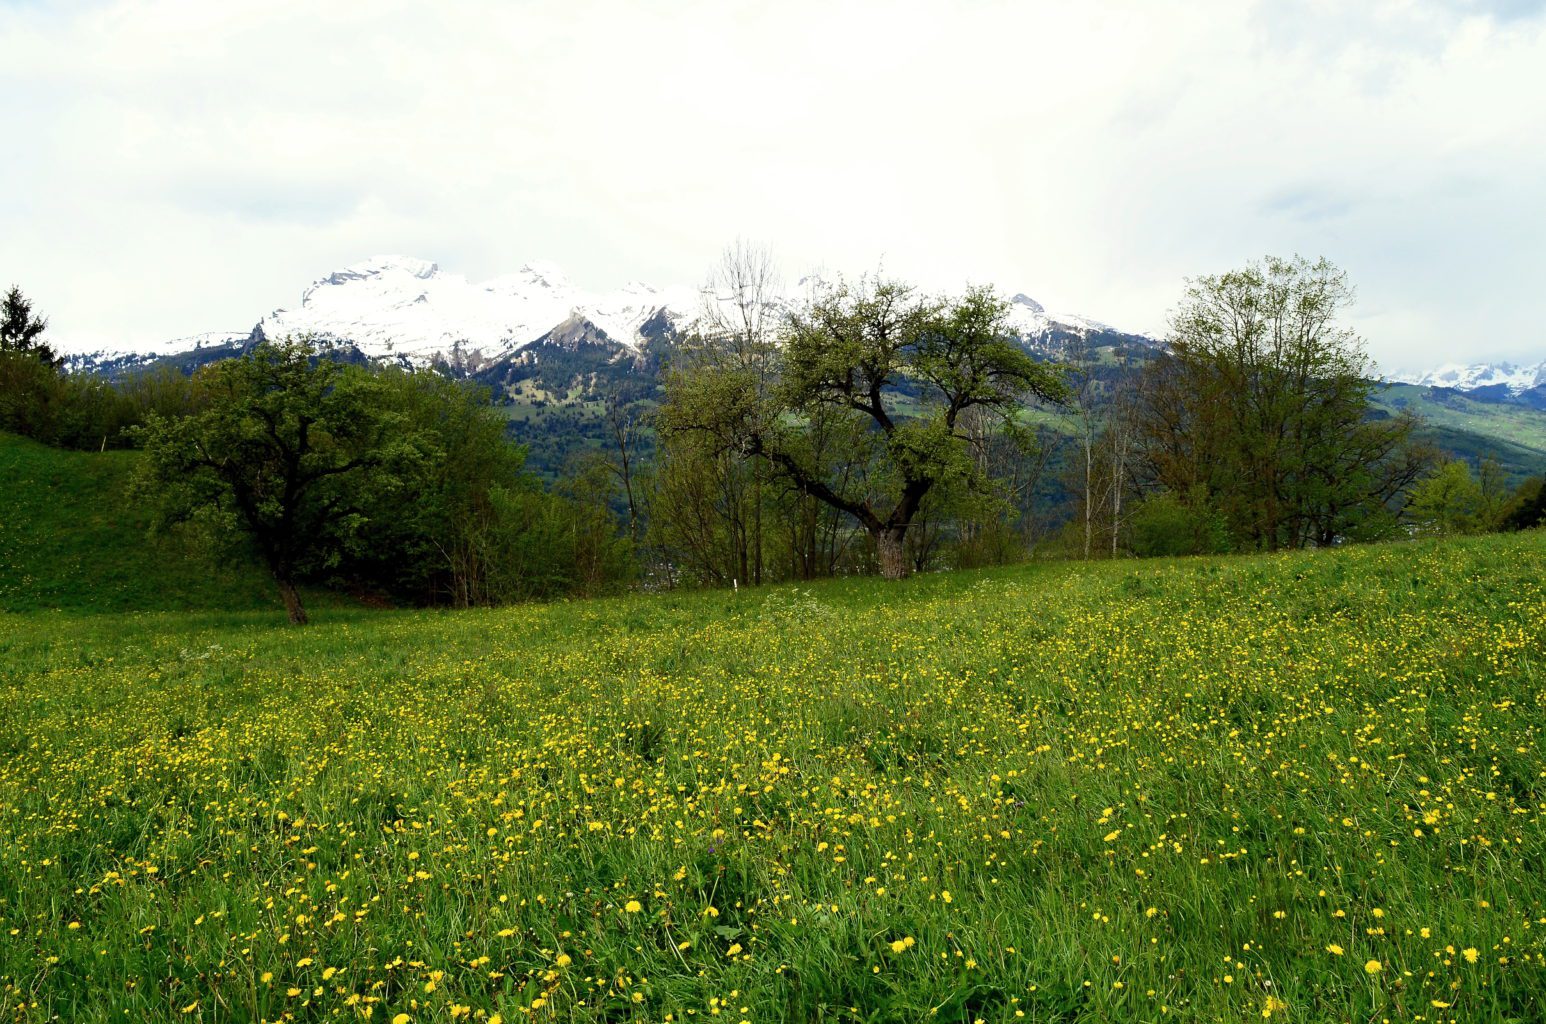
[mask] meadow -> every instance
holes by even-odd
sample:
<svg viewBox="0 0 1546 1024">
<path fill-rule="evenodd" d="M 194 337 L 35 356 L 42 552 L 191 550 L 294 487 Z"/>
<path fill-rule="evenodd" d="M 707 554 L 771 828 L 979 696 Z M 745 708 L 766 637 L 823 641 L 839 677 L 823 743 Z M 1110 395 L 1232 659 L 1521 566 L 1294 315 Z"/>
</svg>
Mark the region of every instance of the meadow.
<svg viewBox="0 0 1546 1024">
<path fill-rule="evenodd" d="M 1050 565 L 916 578 L 660 595 L 456 613 L 323 608 L 311 628 L 283 628 L 278 610 L 93 614 L 38 610 L 0 616 L 0 1019 L 22 1021 L 950 1021 L 1527 1021 L 1546 1017 L 1546 707 L 1546 535 L 1534 534 L 1261 557 Z"/>
</svg>

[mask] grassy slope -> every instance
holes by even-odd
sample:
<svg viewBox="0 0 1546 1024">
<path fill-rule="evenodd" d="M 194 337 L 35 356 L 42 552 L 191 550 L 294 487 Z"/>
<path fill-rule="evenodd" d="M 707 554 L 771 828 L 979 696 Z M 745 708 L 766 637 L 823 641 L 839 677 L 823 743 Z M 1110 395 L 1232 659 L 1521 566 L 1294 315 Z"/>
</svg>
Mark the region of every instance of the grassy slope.
<svg viewBox="0 0 1546 1024">
<path fill-rule="evenodd" d="M 1376 398 L 1376 403 L 1389 411 L 1410 410 L 1423 418 L 1423 435 L 1446 452 L 1475 463 L 1486 457 L 1496 458 L 1510 474 L 1511 482 L 1517 484 L 1523 477 L 1546 472 L 1546 412 L 1521 407 L 1474 401 L 1457 395 L 1437 400 L 1429 389 L 1408 385 L 1391 385 Z"/>
<path fill-rule="evenodd" d="M 278 603 L 271 584 L 257 567 L 240 559 L 221 566 L 182 550 L 172 541 L 153 542 L 148 539 L 149 511 L 129 500 L 128 489 L 137 453 L 120 451 L 93 453 L 62 451 L 7 434 L 0 434 L 0 611 L 58 610 L 105 611 L 203 609 L 228 610 L 272 607 Z"/>
<path fill-rule="evenodd" d="M 1432 426 L 1449 428 L 1501 439 L 1546 455 L 1546 412 L 1518 406 L 1475 401 L 1456 394 L 1437 398 L 1430 389 L 1411 385 L 1396 384 L 1388 387 L 1379 397 L 1380 404 L 1392 409 L 1407 408 L 1421 416 Z"/>
<path fill-rule="evenodd" d="M 229 616 L 218 625 L 177 616 L 13 617 L 0 648 L 0 1016 L 81 1020 L 347 1019 L 373 1005 L 376 1020 L 486 1019 L 593 1020 L 753 1020 L 1534 1020 L 1546 1016 L 1546 787 L 1545 534 L 1268 557 L 1054 566 L 925 577 L 888 587 L 868 580 L 455 613 L 325 610 L 308 630 L 274 629 L 271 618 Z"/>
</svg>

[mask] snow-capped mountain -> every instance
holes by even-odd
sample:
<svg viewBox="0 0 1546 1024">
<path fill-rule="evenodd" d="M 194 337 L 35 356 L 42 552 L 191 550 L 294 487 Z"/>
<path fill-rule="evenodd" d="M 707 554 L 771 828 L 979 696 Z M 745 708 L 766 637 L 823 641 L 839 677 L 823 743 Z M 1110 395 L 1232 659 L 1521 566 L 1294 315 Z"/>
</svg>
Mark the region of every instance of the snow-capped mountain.
<svg viewBox="0 0 1546 1024">
<path fill-rule="evenodd" d="M 687 287 L 656 288 L 635 281 L 609 293 L 587 293 L 573 284 L 550 262 L 529 262 L 513 273 L 479 283 L 445 271 L 430 261 L 402 256 L 381 256 L 353 265 L 317 281 L 304 292 L 299 307 L 277 310 L 259 324 L 266 338 L 305 334 L 350 341 L 374 359 L 392 355 L 422 362 L 460 342 L 462 348 L 496 359 L 546 337 L 561 325 L 570 324 L 562 334 L 571 337 L 574 323 L 585 323 L 625 349 L 637 351 L 664 326 L 678 330 L 690 327 L 702 315 L 703 299 L 698 291 Z M 1084 317 L 1051 314 L 1023 293 L 1011 299 L 1011 322 L 1027 341 L 1044 341 L 1059 333 L 1111 332 L 1112 328 Z M 813 279 L 805 278 L 796 287 L 808 291 Z"/>
<path fill-rule="evenodd" d="M 1125 334 L 1116 328 L 1102 322 L 1074 314 L 1049 312 L 1038 302 L 1023 293 L 1017 293 L 1010 300 L 1008 321 L 1015 331 L 1024 341 L 1055 347 L 1059 339 L 1072 335 Z M 1160 344 L 1153 339 L 1143 339 L 1153 344 Z M 1129 335 L 1136 338 L 1141 335 Z"/>
<path fill-rule="evenodd" d="M 652 340 L 668 338 L 693 328 L 704 314 L 704 297 L 697 289 L 682 287 L 657 288 L 634 281 L 612 292 L 589 292 L 572 283 L 555 264 L 543 261 L 526 263 L 513 273 L 478 282 L 440 268 L 435 262 L 407 256 L 377 256 L 321 277 L 303 291 L 298 304 L 273 310 L 248 331 L 210 332 L 128 352 L 76 352 L 69 357 L 73 367 L 117 374 L 174 354 L 189 366 L 237 354 L 251 341 L 304 335 L 349 346 L 362 358 L 398 360 L 422 366 L 457 352 L 479 366 L 506 360 L 538 342 L 571 348 L 580 344 L 616 349 L 615 356 L 639 355 Z M 1010 323 L 1028 345 L 1055 354 L 1076 337 L 1103 336 L 1104 342 L 1158 344 L 1140 335 L 1123 333 L 1095 320 L 1075 315 L 1051 313 L 1030 297 L 1017 293 L 1010 301 Z M 783 307 L 821 286 L 821 278 L 807 276 L 774 303 Z"/>
<path fill-rule="evenodd" d="M 1453 389 L 1463 391 L 1502 387 L 1512 394 L 1517 395 L 1535 388 L 1546 386 L 1546 360 L 1532 365 L 1521 365 L 1505 362 L 1468 365 L 1447 364 L 1426 372 L 1397 374 L 1389 378 L 1394 382 Z"/>
<path fill-rule="evenodd" d="M 494 358 L 529 344 L 570 318 L 582 318 L 623 348 L 636 349 L 645 341 L 640 328 L 663 312 L 674 322 L 689 319 L 698 299 L 689 289 L 658 290 L 636 282 L 610 293 L 590 294 L 573 285 L 553 263 L 529 262 L 513 273 L 479 283 L 441 269 L 433 262 L 402 256 L 382 256 L 352 265 L 319 280 L 306 289 L 298 306 L 274 311 L 258 324 L 267 338 L 307 334 L 351 342 L 373 359 L 396 355 L 419 363 L 459 346 Z"/>
</svg>

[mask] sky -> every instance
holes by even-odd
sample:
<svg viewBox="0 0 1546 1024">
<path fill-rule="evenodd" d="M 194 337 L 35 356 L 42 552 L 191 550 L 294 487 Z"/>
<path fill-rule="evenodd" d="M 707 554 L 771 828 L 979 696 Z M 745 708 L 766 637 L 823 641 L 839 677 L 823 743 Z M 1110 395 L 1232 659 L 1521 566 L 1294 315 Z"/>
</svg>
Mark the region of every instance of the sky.
<svg viewBox="0 0 1546 1024">
<path fill-rule="evenodd" d="M 854 274 L 878 268 L 936 291 L 982 282 L 1131 330 L 1162 334 L 1187 277 L 1231 269 L 1266 254 L 1326 256 L 1346 270 L 1359 292 L 1349 318 L 1383 371 L 1495 359 L 1546 359 L 1546 0 L 1206 0 L 1058 3 L 653 0 L 400 3 L 384 0 L 52 3 L 0 0 L 0 284 L 17 283 L 50 318 L 52 338 L 71 349 L 128 349 L 207 331 L 245 330 L 273 308 L 294 305 L 309 282 L 377 253 L 413 254 L 479 281 L 545 258 L 584 288 L 698 284 L 725 246 L 740 237 L 768 246 L 789 279 L 813 269 Z"/>
</svg>

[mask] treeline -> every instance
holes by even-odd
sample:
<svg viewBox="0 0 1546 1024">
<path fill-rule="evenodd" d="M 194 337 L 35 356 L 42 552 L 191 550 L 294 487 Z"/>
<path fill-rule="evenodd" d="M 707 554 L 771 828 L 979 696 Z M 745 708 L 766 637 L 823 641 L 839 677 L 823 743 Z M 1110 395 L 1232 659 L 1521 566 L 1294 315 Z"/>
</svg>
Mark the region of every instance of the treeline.
<svg viewBox="0 0 1546 1024">
<path fill-rule="evenodd" d="M 1031 357 L 1012 333 L 1008 305 L 987 288 L 939 298 L 879 277 L 822 287 L 792 306 L 782 303 L 767 253 L 744 245 L 729 250 L 708 283 L 698 330 L 673 348 L 660 389 L 633 387 L 610 397 L 597 433 L 567 457 L 557 481 L 540 482 L 487 390 L 437 371 L 344 364 L 302 340 L 273 342 L 191 374 L 156 369 L 115 384 L 63 372 L 26 300 L 13 288 L 0 313 L 0 427 L 68 447 L 143 447 L 139 498 L 155 506 L 157 528 L 205 545 L 247 544 L 272 572 L 293 619 L 304 621 L 298 585 L 310 582 L 361 589 L 399 601 L 475 605 L 644 585 L 738 585 L 874 571 L 893 579 L 919 570 L 1016 562 L 1035 552 L 1083 558 L 1279 550 L 1405 536 L 1535 527 L 1546 512 L 1539 478 L 1510 492 L 1496 466 L 1448 462 L 1417 438 L 1416 420 L 1376 410 L 1372 368 L 1359 339 L 1339 322 L 1352 294 L 1344 275 L 1326 261 L 1272 260 L 1190 282 L 1172 322 L 1168 349 L 1127 367 L 1119 354 L 1071 345 L 1056 363 Z M 1058 530 L 1047 531 L 1048 482 L 1073 498 Z"/>
</svg>

